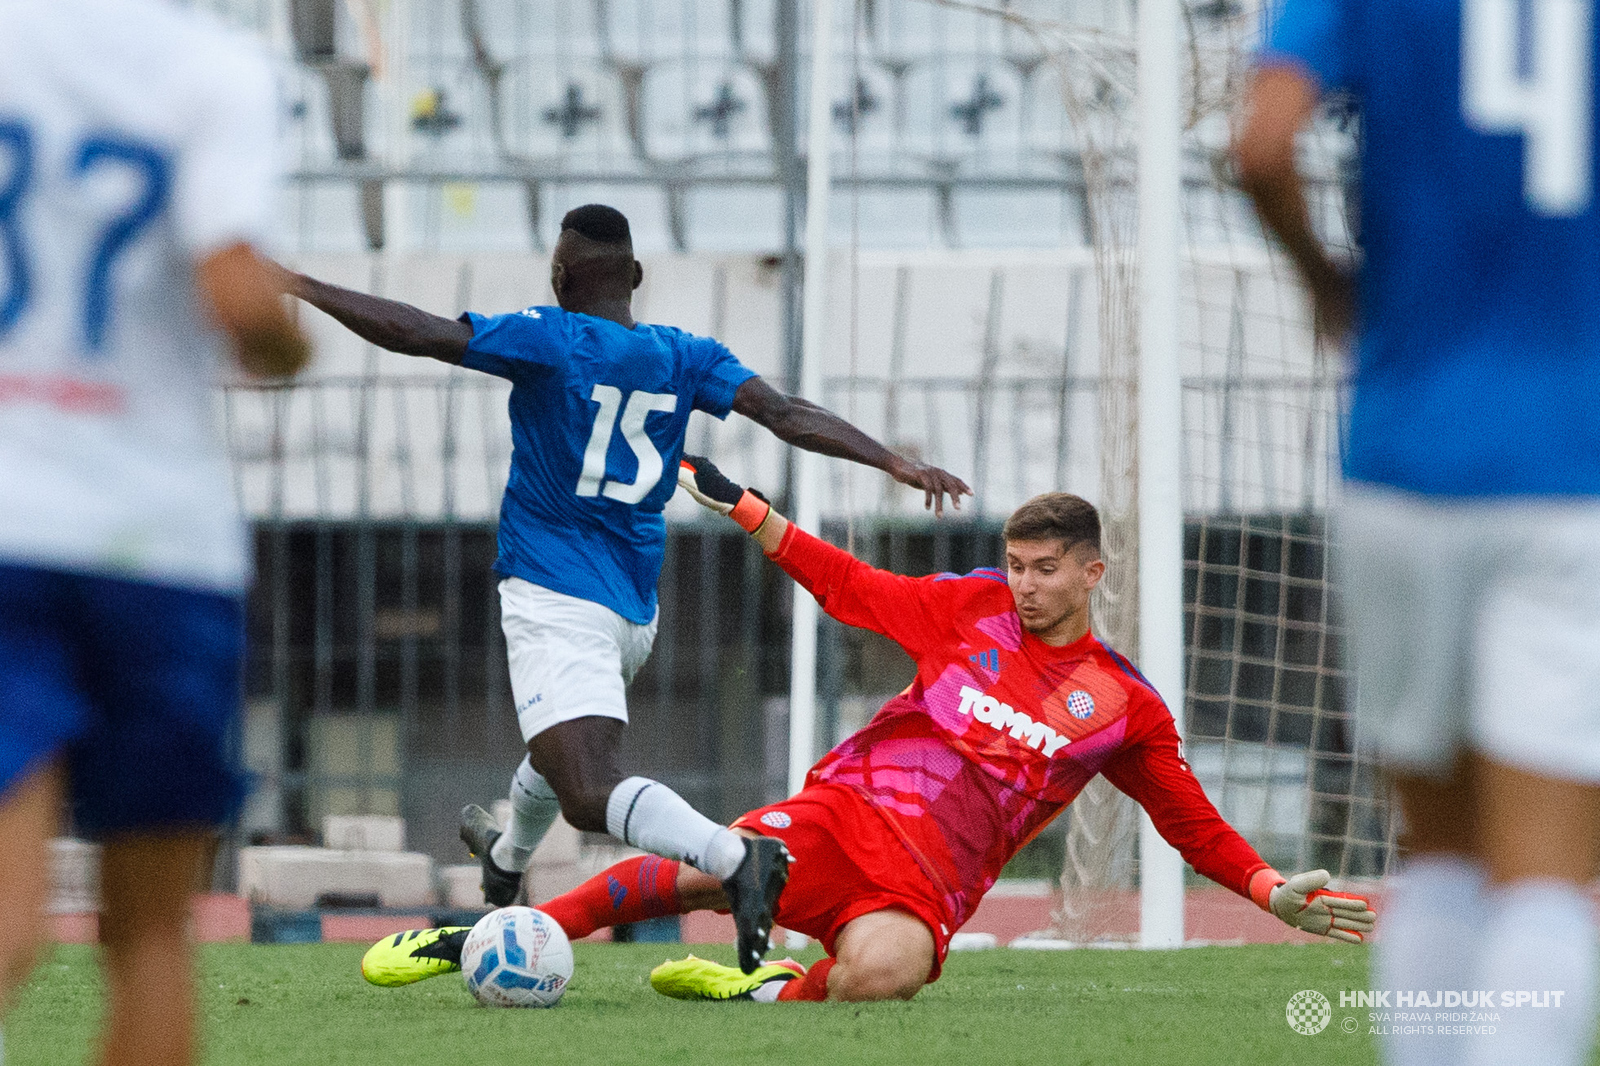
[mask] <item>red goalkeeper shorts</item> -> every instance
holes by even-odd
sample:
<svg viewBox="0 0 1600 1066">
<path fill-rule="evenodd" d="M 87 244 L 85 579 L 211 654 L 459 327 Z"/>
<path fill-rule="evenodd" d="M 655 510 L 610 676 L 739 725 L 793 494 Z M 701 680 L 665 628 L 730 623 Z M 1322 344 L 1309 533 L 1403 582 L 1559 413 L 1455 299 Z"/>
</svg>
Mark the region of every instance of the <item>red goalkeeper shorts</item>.
<svg viewBox="0 0 1600 1066">
<path fill-rule="evenodd" d="M 732 826 L 782 840 L 795 860 L 775 913 L 776 924 L 817 939 L 831 956 L 835 951 L 835 939 L 846 924 L 857 917 L 880 910 L 897 909 L 911 913 L 926 925 L 934 937 L 935 957 L 927 982 L 937 980 L 947 953 L 951 933 L 940 894 L 887 823 L 862 796 L 847 786 L 824 783 L 809 786 L 787 800 L 748 812 L 735 821 Z"/>
</svg>

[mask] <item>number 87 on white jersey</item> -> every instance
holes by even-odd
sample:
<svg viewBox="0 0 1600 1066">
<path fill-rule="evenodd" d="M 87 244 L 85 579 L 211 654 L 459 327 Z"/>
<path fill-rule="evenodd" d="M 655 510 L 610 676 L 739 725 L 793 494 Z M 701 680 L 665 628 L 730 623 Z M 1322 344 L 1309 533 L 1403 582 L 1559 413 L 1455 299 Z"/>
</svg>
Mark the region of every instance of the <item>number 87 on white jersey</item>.
<svg viewBox="0 0 1600 1066">
<path fill-rule="evenodd" d="M 264 52 L 202 15 L 156 0 L 12 0 L 0 6 L 0 499 L 0 559 L 219 588 L 243 587 L 247 563 L 224 454 L 214 429 L 212 392 L 227 349 L 195 294 L 195 266 L 210 254 L 238 244 L 263 246 L 270 231 L 276 196 L 277 90 Z"/>
</svg>

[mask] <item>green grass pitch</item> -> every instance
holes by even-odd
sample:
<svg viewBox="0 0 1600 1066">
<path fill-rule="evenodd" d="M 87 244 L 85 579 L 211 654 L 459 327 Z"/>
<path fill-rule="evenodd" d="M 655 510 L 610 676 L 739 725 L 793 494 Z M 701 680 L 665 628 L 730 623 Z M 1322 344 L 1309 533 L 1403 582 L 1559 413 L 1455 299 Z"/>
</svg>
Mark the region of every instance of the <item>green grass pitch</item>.
<svg viewBox="0 0 1600 1066">
<path fill-rule="evenodd" d="M 359 945 L 258 946 L 220 944 L 203 949 L 204 1063 L 342 1066 L 436 1066 L 459 1063 L 584 1064 L 740 1063 L 918 1064 L 926 1062 L 1092 1064 L 1283 1064 L 1328 1066 L 1375 1062 L 1373 1038 L 1342 1032 L 1343 1019 L 1363 1014 L 1338 1008 L 1338 990 L 1368 988 L 1365 952 L 1331 945 L 1198 948 L 1179 951 L 977 952 L 952 955 L 942 979 L 907 1004 L 686 1004 L 656 995 L 646 983 L 650 966 L 690 950 L 680 945 L 579 944 L 575 979 L 555 1010 L 493 1010 L 477 1006 L 456 974 L 393 990 L 370 987 L 358 977 Z M 62 947 L 42 963 L 5 1025 L 6 1061 L 34 1066 L 85 1063 L 101 1002 L 91 948 Z M 1332 1024 L 1315 1036 L 1300 1036 L 1285 1023 L 1285 1003 L 1300 989 L 1318 989 L 1333 1002 Z M 731 946 L 704 946 L 695 953 L 732 963 Z"/>
</svg>

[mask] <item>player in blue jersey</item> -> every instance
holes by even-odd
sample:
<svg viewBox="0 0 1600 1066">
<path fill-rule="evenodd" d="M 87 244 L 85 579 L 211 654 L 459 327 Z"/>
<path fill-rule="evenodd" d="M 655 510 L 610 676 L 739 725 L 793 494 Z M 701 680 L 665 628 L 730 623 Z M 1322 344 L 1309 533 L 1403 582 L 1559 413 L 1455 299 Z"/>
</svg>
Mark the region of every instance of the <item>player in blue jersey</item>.
<svg viewBox="0 0 1600 1066">
<path fill-rule="evenodd" d="M 1385 898 L 1389 925 L 1375 947 L 1375 988 L 1450 998 L 1453 989 L 1499 1033 L 1394 1028 L 1385 1050 L 1395 1064 L 1586 1063 L 1600 973 L 1588 884 L 1600 861 L 1600 213 L 1596 213 L 1595 61 L 1600 49 L 1593 0 L 1287 0 L 1260 59 L 1237 152 L 1243 183 L 1309 283 L 1323 330 L 1336 335 L 1354 324 L 1356 368 L 1346 447 L 1346 492 L 1338 517 L 1339 556 L 1358 680 L 1358 719 L 1391 773 L 1404 813 L 1406 864 Z M 1295 162 L 1295 137 L 1327 94 L 1349 94 L 1361 114 L 1361 266 L 1353 279 L 1316 238 Z"/>
<path fill-rule="evenodd" d="M 510 379 L 513 459 L 499 524 L 500 597 L 515 706 L 527 749 L 511 785 L 512 820 L 503 835 L 480 807 L 463 811 L 462 837 L 483 865 L 485 899 L 498 906 L 513 902 L 529 856 L 559 812 L 577 829 L 608 833 L 628 844 L 694 866 L 724 882 L 739 930 L 740 963 L 750 973 L 766 948 L 773 902 L 787 875 L 783 848 L 771 841 L 748 841 L 704 817 L 662 783 L 621 774 L 618 751 L 627 714 L 623 688 L 646 661 L 656 632 L 658 583 L 665 543 L 664 507 L 674 491 L 689 415 L 698 409 L 720 419 L 737 410 L 793 445 L 871 465 L 924 492 L 931 507 L 971 490 L 946 471 L 904 460 L 823 408 L 776 392 L 715 340 L 633 320 L 630 300 L 643 278 L 626 218 L 613 208 L 590 204 L 567 213 L 553 257 L 551 283 L 559 305 L 492 317 L 468 313 L 456 321 L 300 276 L 297 294 L 371 342 L 392 351 L 440 360 Z"/>
<path fill-rule="evenodd" d="M 0 1007 L 27 975 L 47 925 L 51 838 L 60 831 L 67 799 L 76 831 L 101 842 L 99 936 L 108 1002 L 98 1061 L 179 1066 L 195 1059 L 194 959 L 190 938 L 190 894 L 208 881 L 217 828 L 234 817 L 245 785 L 232 743 L 238 723 L 249 548 L 225 451 L 214 423 L 214 385 L 232 366 L 268 376 L 294 372 L 309 355 L 283 304 L 284 276 L 257 252 L 271 235 L 279 174 L 275 157 L 278 104 L 271 62 L 259 48 L 199 13 L 159 0 L 4 0 L 0 8 L 0 854 Z"/>
</svg>

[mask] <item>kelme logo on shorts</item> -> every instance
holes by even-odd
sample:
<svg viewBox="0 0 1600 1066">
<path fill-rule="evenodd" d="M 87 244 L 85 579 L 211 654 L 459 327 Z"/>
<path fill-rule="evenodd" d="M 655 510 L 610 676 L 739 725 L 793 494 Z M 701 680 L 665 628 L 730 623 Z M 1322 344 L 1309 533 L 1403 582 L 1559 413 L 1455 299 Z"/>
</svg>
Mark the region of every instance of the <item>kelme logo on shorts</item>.
<svg viewBox="0 0 1600 1066">
<path fill-rule="evenodd" d="M 779 811 L 769 811 L 761 816 L 760 822 L 769 827 L 777 829 L 783 829 L 789 827 L 792 823 L 791 817 L 786 813 Z"/>
<path fill-rule="evenodd" d="M 1036 750 L 1041 750 L 1046 757 L 1052 757 L 1063 747 L 1070 743 L 1070 738 L 1059 735 L 1046 724 L 1034 721 L 1031 717 L 969 686 L 962 686 L 959 710 L 963 715 L 969 714 L 978 721 L 987 724 Z"/>
</svg>

